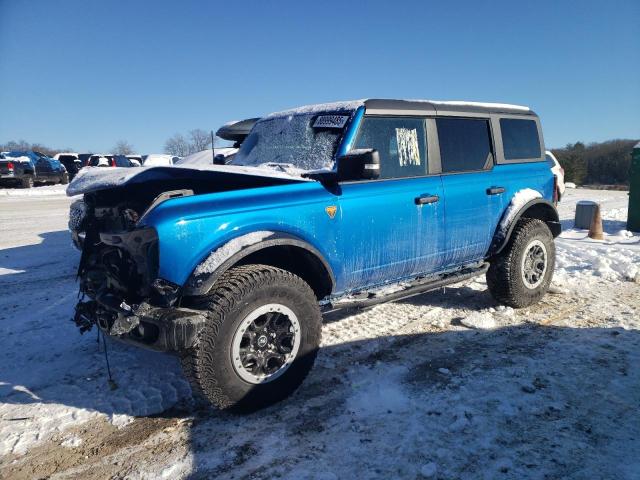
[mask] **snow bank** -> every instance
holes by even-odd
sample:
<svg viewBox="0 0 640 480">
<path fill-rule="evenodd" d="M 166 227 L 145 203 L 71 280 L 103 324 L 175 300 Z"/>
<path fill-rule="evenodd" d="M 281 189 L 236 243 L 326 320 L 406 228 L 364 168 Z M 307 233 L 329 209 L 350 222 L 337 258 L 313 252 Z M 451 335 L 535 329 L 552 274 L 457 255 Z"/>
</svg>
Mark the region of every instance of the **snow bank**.
<svg viewBox="0 0 640 480">
<path fill-rule="evenodd" d="M 566 188 L 574 189 L 576 188 L 576 184 L 572 182 L 565 182 L 564 184 Z"/>
<path fill-rule="evenodd" d="M 66 195 L 67 185 L 46 185 L 44 186 L 40 186 L 27 189 L 19 188 L 4 188 L 0 189 L 0 197 L 4 196 L 7 197 L 28 197 L 41 196 Z"/>
<path fill-rule="evenodd" d="M 619 207 L 618 208 L 604 209 L 602 213 L 604 234 L 604 240 L 600 241 L 593 240 L 588 237 L 586 230 L 571 228 L 566 228 L 556 242 L 557 250 L 556 257 L 556 267 L 560 274 L 570 277 L 578 277 L 584 275 L 600 277 L 610 281 L 638 281 L 640 274 L 640 235 L 625 229 L 627 217 L 627 207 Z M 583 195 L 583 191 L 578 190 L 575 195 Z"/>
</svg>

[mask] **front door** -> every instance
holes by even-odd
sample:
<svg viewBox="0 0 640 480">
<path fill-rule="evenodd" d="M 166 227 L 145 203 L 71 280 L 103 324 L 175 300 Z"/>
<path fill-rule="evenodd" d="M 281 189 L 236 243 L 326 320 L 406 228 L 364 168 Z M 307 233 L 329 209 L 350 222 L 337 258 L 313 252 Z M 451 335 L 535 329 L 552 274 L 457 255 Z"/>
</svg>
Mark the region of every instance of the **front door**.
<svg viewBox="0 0 640 480">
<path fill-rule="evenodd" d="M 340 244 L 343 256 L 343 266 L 344 290 L 386 283 L 437 270 L 441 263 L 441 254 L 444 247 L 444 198 L 440 175 L 428 176 L 427 142 L 424 119 L 409 117 L 369 117 L 365 116 L 354 141 L 352 149 L 373 148 L 379 151 L 381 163 L 380 178 L 376 180 L 347 182 L 342 184 L 339 199 Z"/>
</svg>

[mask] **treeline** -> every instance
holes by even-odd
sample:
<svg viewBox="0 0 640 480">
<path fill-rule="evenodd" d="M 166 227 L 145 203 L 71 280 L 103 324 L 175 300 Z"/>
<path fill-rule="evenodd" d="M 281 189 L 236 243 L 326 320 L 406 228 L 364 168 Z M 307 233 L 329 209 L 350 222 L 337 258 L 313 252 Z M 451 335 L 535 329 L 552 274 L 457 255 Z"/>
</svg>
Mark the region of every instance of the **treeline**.
<svg viewBox="0 0 640 480">
<path fill-rule="evenodd" d="M 164 151 L 167 154 L 183 157 L 204 150 L 210 149 L 212 141 L 211 133 L 201 129 L 195 129 L 190 131 L 189 131 L 187 135 L 176 133 L 165 142 Z"/>
<path fill-rule="evenodd" d="M 572 182 L 578 185 L 628 185 L 632 151 L 638 140 L 615 139 L 599 143 L 585 144 L 581 142 L 570 144 L 560 149 L 551 149 L 565 171 L 565 181 Z"/>
<path fill-rule="evenodd" d="M 73 151 L 70 149 L 57 149 L 48 147 L 39 143 L 30 143 L 24 140 L 17 141 L 10 141 L 4 144 L 0 144 L 0 151 L 29 151 L 31 150 L 40 152 L 46 155 L 52 156 L 60 152 Z"/>
<path fill-rule="evenodd" d="M 20 140 L 18 141 L 10 141 L 4 144 L 0 144 L 0 151 L 37 151 L 49 156 L 53 156 L 58 153 L 65 152 L 75 152 L 76 150 L 72 148 L 52 148 L 39 143 L 31 143 L 24 140 Z M 135 153 L 135 149 L 127 140 L 119 140 L 109 152 L 97 152 L 93 151 L 85 152 L 77 152 L 80 153 L 107 153 L 127 155 Z"/>
</svg>

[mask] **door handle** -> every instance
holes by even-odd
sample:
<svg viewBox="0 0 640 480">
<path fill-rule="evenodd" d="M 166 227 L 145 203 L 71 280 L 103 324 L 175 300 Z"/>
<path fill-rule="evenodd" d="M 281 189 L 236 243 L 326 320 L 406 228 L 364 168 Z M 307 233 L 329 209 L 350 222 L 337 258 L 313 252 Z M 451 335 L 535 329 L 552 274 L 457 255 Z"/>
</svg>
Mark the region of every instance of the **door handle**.
<svg viewBox="0 0 640 480">
<path fill-rule="evenodd" d="M 503 187 L 495 187 L 494 186 L 487 188 L 486 192 L 487 194 L 488 195 L 493 195 L 500 194 L 505 192 L 505 188 Z"/>
<path fill-rule="evenodd" d="M 437 195 L 433 195 L 425 194 L 420 196 L 419 196 L 414 199 L 416 205 L 420 205 L 429 204 L 435 203 L 439 201 L 439 196 Z"/>
</svg>

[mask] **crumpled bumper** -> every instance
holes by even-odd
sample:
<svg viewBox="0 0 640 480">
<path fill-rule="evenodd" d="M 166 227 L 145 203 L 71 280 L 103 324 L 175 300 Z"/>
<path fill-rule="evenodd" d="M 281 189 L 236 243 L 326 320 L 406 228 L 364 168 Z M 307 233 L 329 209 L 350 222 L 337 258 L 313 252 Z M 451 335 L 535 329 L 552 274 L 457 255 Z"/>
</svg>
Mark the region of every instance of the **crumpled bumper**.
<svg viewBox="0 0 640 480">
<path fill-rule="evenodd" d="M 81 330 L 89 330 L 94 323 L 106 334 L 121 341 L 157 351 L 172 352 L 179 352 L 187 350 L 195 346 L 197 342 L 199 333 L 203 327 L 206 320 L 206 312 L 184 308 L 167 308 L 155 307 L 145 303 L 132 307 L 121 301 L 111 294 L 103 294 L 92 300 L 78 303 L 74 320 Z"/>
</svg>

